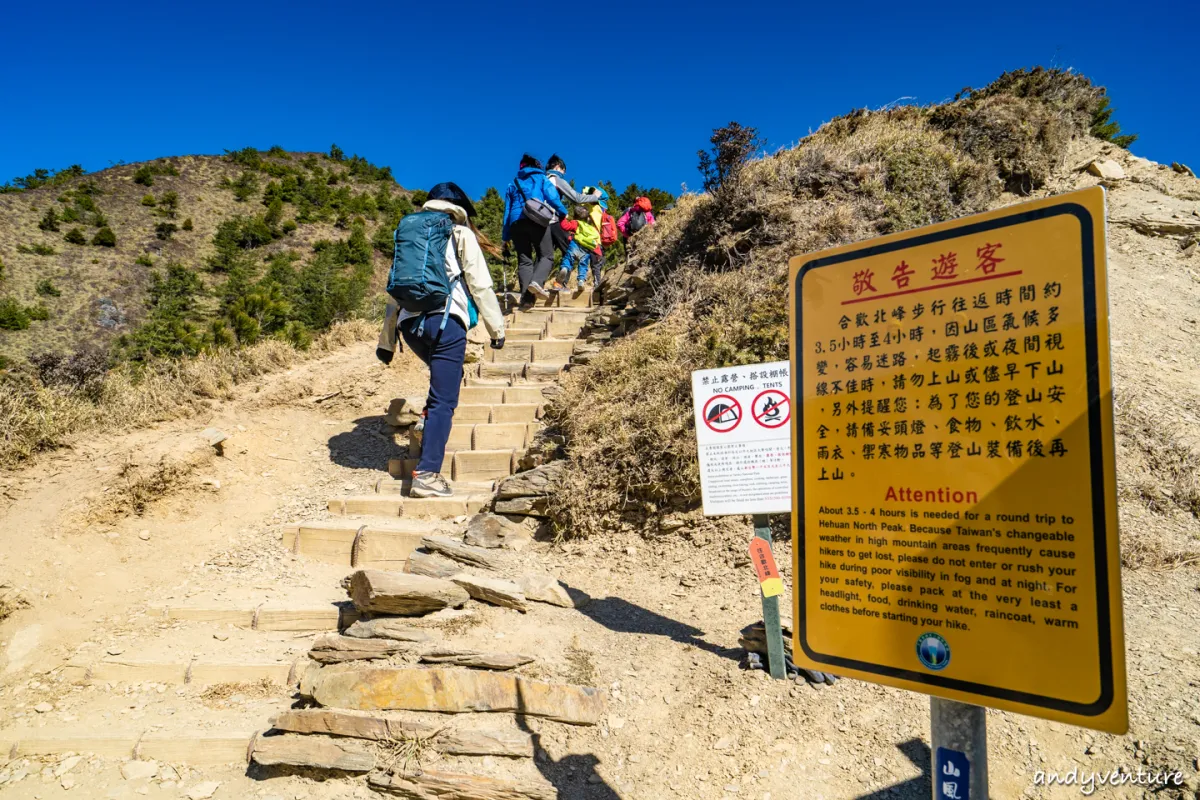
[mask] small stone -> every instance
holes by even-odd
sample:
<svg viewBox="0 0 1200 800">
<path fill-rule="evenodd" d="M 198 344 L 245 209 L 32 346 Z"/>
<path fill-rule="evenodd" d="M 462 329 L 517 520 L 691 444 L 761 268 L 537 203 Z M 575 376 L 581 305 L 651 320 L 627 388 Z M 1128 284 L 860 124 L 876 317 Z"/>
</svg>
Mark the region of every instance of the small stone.
<svg viewBox="0 0 1200 800">
<path fill-rule="evenodd" d="M 736 743 L 736 737 L 721 737 L 713 746 L 713 750 L 722 751 L 732 749 Z"/>
<path fill-rule="evenodd" d="M 54 772 L 55 777 L 61 778 L 71 771 L 81 762 L 83 757 L 77 755 L 66 758 L 58 764 Z"/>
<path fill-rule="evenodd" d="M 128 781 L 148 780 L 154 777 L 158 774 L 158 764 L 154 761 L 131 760 L 122 764 L 120 770 L 124 779 Z"/>
<path fill-rule="evenodd" d="M 569 608 L 574 606 L 574 602 L 564 586 L 556 579 L 550 575 L 538 574 L 523 574 L 517 580 L 517 584 L 527 599 L 552 605 Z"/>
<path fill-rule="evenodd" d="M 198 784 L 186 791 L 185 796 L 190 800 L 206 800 L 212 797 L 221 784 L 219 781 L 206 781 Z"/>
<path fill-rule="evenodd" d="M 735 784 L 728 784 L 723 787 L 725 792 L 735 794 L 739 793 L 740 789 L 739 785 Z"/>
<path fill-rule="evenodd" d="M 1111 180 L 1117 180 L 1125 178 L 1125 174 L 1121 166 L 1115 161 L 1108 159 L 1099 159 L 1092 162 L 1088 165 L 1087 170 L 1092 175 Z"/>
<path fill-rule="evenodd" d="M 612 730 L 620 730 L 625 726 L 626 722 L 624 718 L 614 716 L 610 716 L 608 720 L 608 727 Z"/>
<path fill-rule="evenodd" d="M 225 641 L 229 638 L 228 634 L 218 632 L 213 634 L 213 639 L 220 641 Z"/>
<path fill-rule="evenodd" d="M 68 791 L 74 787 L 75 781 L 73 777 L 69 776 L 65 776 L 60 780 L 60 785 L 63 789 Z"/>
<path fill-rule="evenodd" d="M 106 649 L 106 651 L 109 655 L 116 656 L 121 655 L 124 651 L 123 647 L 115 646 L 111 646 Z"/>
<path fill-rule="evenodd" d="M 34 709 L 37 713 L 42 714 L 47 713 L 53 710 L 53 705 L 47 702 L 42 702 L 35 705 Z"/>
<path fill-rule="evenodd" d="M 147 530 L 141 530 L 138 535 L 139 539 L 143 541 L 148 541 L 150 538 L 150 532 Z"/>
</svg>

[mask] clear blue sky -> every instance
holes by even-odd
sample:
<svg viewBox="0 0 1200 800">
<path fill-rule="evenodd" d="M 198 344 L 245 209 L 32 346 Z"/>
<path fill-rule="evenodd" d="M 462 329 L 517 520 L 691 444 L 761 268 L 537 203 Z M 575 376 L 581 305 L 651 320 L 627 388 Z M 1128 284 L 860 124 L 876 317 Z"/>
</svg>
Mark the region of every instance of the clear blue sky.
<svg viewBox="0 0 1200 800">
<path fill-rule="evenodd" d="M 510 179 L 522 151 L 563 154 L 577 185 L 608 177 L 620 188 L 632 180 L 678 192 L 681 182 L 697 188 L 696 154 L 713 128 L 734 119 L 758 127 L 772 148 L 792 143 L 834 115 L 911 96 L 919 103 L 942 101 L 965 86 L 982 86 L 1007 69 L 1039 64 L 1074 68 L 1108 87 L 1124 129 L 1141 135 L 1132 151 L 1160 162 L 1185 161 L 1200 170 L 1200 114 L 1195 63 L 1200 4 L 1187 0 L 1112 3 L 1076 0 L 1031 3 L 725 2 L 584 4 L 574 0 L 557 4 L 404 2 L 338 4 L 237 2 L 96 4 L 69 1 L 8 4 L 0 36 L 0 183 L 39 167 L 60 168 L 76 162 L 93 171 L 113 162 L 277 144 L 291 150 L 326 150 L 332 142 L 391 168 L 408 188 L 426 188 L 440 180 L 457 180 L 474 195 Z"/>
</svg>

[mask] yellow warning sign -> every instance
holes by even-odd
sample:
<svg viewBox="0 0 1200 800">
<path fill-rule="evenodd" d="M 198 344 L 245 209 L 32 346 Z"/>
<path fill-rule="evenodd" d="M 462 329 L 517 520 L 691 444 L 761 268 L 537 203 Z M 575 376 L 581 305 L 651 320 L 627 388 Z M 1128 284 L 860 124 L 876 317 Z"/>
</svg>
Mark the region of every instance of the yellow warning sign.
<svg viewBox="0 0 1200 800">
<path fill-rule="evenodd" d="M 802 666 L 954 699 L 1121 733 L 1127 718 L 1109 351 L 1103 189 L 1095 188 L 796 258 L 790 262 L 792 333 L 795 596 L 795 661 Z"/>
</svg>

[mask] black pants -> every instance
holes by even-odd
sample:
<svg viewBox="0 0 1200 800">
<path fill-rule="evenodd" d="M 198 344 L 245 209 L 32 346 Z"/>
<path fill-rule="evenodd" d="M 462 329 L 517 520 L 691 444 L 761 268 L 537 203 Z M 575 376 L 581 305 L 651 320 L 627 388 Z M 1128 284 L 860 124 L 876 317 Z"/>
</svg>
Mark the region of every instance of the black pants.
<svg viewBox="0 0 1200 800">
<path fill-rule="evenodd" d="M 558 223 L 544 228 L 526 219 L 522 218 L 513 223 L 510 230 L 511 239 L 518 254 L 518 277 L 523 301 L 532 299 L 527 290 L 530 283 L 536 283 L 544 287 L 553 263 L 553 243 L 551 231 Z"/>
<path fill-rule="evenodd" d="M 571 240 L 571 234 L 562 228 L 562 222 L 561 220 L 550 227 L 552 237 L 553 247 L 565 256 Z"/>
</svg>

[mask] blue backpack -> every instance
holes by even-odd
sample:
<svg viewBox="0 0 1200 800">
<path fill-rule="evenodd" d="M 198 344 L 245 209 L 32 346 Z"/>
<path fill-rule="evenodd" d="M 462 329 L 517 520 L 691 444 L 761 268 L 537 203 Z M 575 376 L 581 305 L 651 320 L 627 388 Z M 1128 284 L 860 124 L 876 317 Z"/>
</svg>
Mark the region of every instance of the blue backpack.
<svg viewBox="0 0 1200 800">
<path fill-rule="evenodd" d="M 445 308 L 440 328 L 444 330 L 451 308 L 448 300 L 461 275 L 451 281 L 446 273 L 445 262 L 447 248 L 453 236 L 454 226 L 452 218 L 447 213 L 436 211 L 423 211 L 410 214 L 402 218 L 394 234 L 395 254 L 385 289 L 403 311 L 425 314 Z M 473 303 L 469 301 L 468 305 L 473 325 L 475 316 Z M 424 315 L 419 326 L 424 330 Z"/>
</svg>

